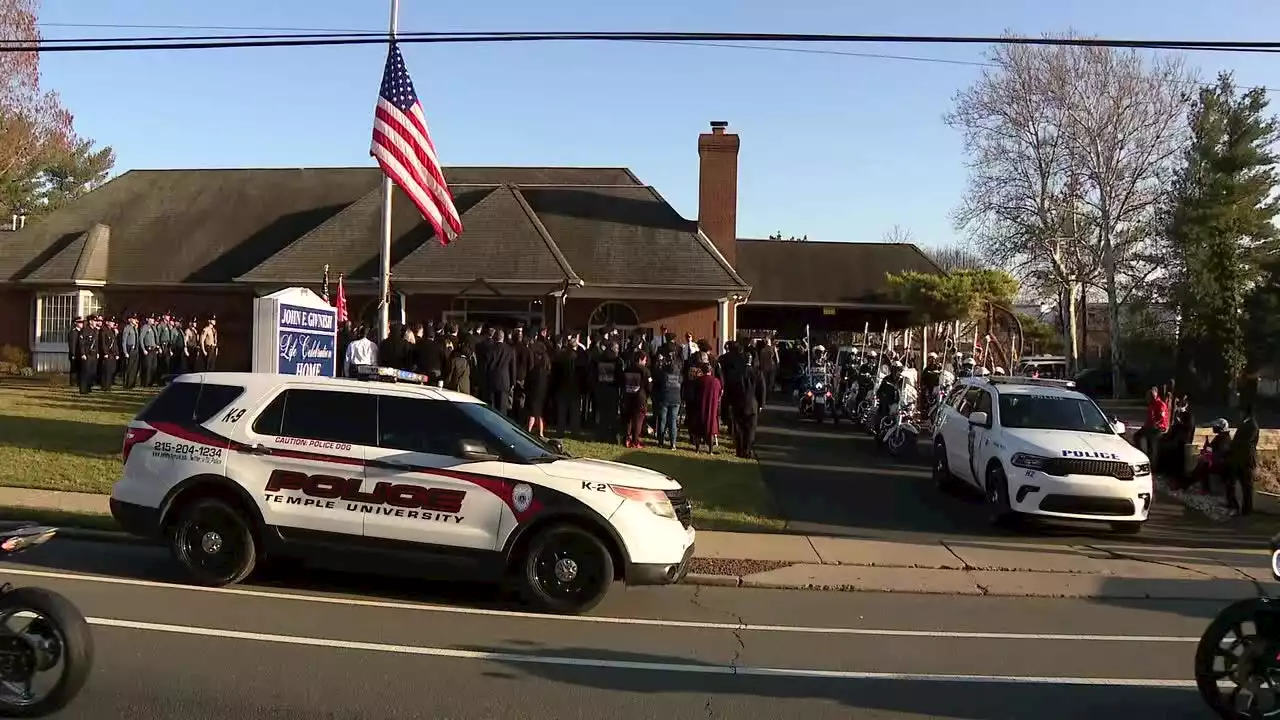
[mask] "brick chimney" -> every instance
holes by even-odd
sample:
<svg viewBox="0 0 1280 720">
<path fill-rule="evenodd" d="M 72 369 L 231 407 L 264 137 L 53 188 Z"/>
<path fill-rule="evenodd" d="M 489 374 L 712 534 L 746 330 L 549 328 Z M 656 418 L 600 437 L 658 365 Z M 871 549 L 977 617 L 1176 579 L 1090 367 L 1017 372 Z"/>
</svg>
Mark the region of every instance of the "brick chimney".
<svg viewBox="0 0 1280 720">
<path fill-rule="evenodd" d="M 728 123 L 724 121 L 711 121 L 711 132 L 700 134 L 698 144 L 700 163 L 698 223 L 702 230 L 731 265 L 736 266 L 736 230 L 739 135 L 727 132 Z"/>
</svg>

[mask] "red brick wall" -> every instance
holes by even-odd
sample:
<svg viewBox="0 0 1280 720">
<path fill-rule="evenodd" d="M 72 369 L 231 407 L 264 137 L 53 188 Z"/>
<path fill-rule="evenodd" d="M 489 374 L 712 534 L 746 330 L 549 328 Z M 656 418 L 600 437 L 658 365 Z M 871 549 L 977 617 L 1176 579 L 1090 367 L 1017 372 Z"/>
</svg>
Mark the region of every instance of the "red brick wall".
<svg viewBox="0 0 1280 720">
<path fill-rule="evenodd" d="M 210 315 L 217 315 L 219 334 L 219 370 L 232 371 L 249 371 L 251 366 L 254 293 L 244 290 L 231 291 L 219 290 L 114 290 L 109 287 L 104 290 L 104 314 L 123 315 L 128 312 L 171 312 L 181 317 L 196 315 L 202 320 Z"/>
<path fill-rule="evenodd" d="M 7 289 L 0 289 L 0 346 L 10 345 L 29 352 L 33 332 L 34 318 L 33 291 L 25 289 Z"/>
<path fill-rule="evenodd" d="M 698 223 L 703 231 L 731 265 L 736 267 L 736 247 L 737 235 L 736 224 L 738 176 L 739 135 L 725 132 L 722 127 L 713 127 L 712 132 L 700 135 L 698 142 L 700 162 Z"/>
</svg>

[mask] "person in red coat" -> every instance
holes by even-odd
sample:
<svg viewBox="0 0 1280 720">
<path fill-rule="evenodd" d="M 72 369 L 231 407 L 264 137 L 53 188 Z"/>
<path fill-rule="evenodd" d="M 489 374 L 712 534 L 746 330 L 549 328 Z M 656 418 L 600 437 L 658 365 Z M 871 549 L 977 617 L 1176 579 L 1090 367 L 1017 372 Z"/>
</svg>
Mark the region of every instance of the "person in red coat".
<svg viewBox="0 0 1280 720">
<path fill-rule="evenodd" d="M 704 363 L 700 368 L 701 376 L 697 378 L 694 385 L 692 410 L 689 414 L 689 430 L 695 453 L 705 443 L 709 452 L 713 452 L 718 446 L 718 436 L 721 398 L 723 389 L 722 381 L 715 376 L 709 363 Z"/>
</svg>

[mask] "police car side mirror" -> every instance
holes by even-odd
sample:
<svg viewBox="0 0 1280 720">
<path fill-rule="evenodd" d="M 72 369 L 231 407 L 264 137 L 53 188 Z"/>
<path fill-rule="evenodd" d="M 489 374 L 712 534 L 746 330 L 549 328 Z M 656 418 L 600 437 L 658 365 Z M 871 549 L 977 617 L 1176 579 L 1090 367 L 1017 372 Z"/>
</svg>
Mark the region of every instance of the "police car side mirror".
<svg viewBox="0 0 1280 720">
<path fill-rule="evenodd" d="M 561 455 L 565 454 L 564 446 L 561 440 L 556 438 L 547 439 L 547 443 L 551 448 L 552 450 Z"/>
<path fill-rule="evenodd" d="M 462 440 L 458 442 L 457 455 L 458 457 L 476 462 L 498 460 L 498 456 L 488 450 L 485 444 L 474 440 Z"/>
<path fill-rule="evenodd" d="M 977 425 L 985 427 L 989 426 L 989 417 L 988 413 L 980 411 L 974 411 L 969 416 L 969 421 L 971 425 Z"/>
<path fill-rule="evenodd" d="M 1111 427 L 1117 435 L 1124 435 L 1127 430 L 1126 424 L 1114 416 L 1110 418 Z"/>
</svg>

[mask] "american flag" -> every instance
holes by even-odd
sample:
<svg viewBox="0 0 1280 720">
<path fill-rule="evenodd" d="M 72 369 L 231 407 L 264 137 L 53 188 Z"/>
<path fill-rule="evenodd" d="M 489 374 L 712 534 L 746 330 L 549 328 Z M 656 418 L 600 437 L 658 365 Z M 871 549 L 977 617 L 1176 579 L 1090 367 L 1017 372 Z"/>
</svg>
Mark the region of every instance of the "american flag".
<svg viewBox="0 0 1280 720">
<path fill-rule="evenodd" d="M 424 217 L 434 228 L 442 243 L 446 245 L 462 233 L 463 228 L 429 134 L 426 120 L 399 48 L 393 42 L 388 55 L 374 118 L 371 153 L 385 174 L 408 195 Z"/>
</svg>

